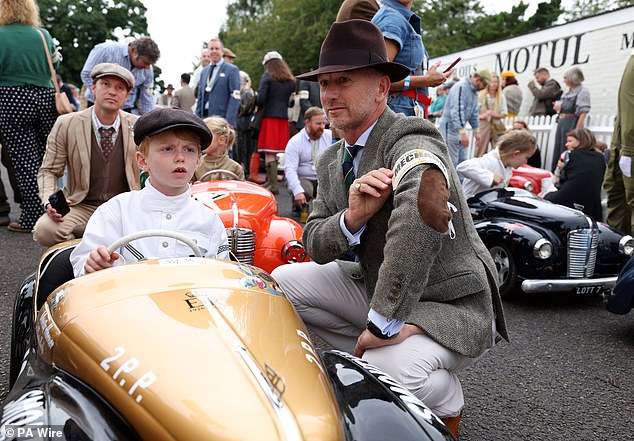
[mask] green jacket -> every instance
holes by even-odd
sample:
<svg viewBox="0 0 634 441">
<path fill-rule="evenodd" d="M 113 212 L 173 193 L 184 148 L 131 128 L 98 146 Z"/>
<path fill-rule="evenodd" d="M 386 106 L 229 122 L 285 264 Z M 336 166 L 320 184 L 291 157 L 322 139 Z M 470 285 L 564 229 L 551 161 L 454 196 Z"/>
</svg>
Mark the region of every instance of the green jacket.
<svg viewBox="0 0 634 441">
<path fill-rule="evenodd" d="M 619 89 L 618 100 L 618 109 L 611 143 L 613 148 L 620 148 L 622 155 L 634 157 L 634 53 L 630 58 L 625 68 Z"/>
<path fill-rule="evenodd" d="M 52 88 L 54 87 L 51 81 L 51 74 L 40 34 L 32 26 L 19 23 L 14 23 L 6 26 L 0 26 L 0 87 L 29 85 Z M 55 51 L 55 46 L 50 35 L 46 30 L 42 30 L 48 45 L 48 50 L 51 55 Z"/>
<path fill-rule="evenodd" d="M 441 136 L 433 125 L 418 118 L 397 115 L 388 108 L 382 114 L 370 134 L 362 154 L 357 176 L 382 167 L 393 169 L 403 162 L 406 153 L 421 149 L 433 154 L 443 163 L 448 172 L 451 193 L 450 200 L 458 209 L 453 218 L 456 235 L 455 239 L 437 232 L 422 222 L 417 207 L 417 194 L 424 167 L 418 166 L 405 173 L 393 194 L 374 217 L 368 221 L 360 243 L 354 250 L 359 259 L 357 270 L 363 278 L 370 300 L 370 307 L 389 319 L 397 319 L 419 325 L 432 338 L 447 348 L 470 357 L 477 357 L 493 345 L 492 324 L 494 320 L 501 336 L 508 339 L 502 306 L 497 285 L 497 273 L 490 255 L 476 232 L 459 180 Z M 342 140 L 332 146 L 320 156 L 317 167 L 319 187 L 310 217 L 304 231 L 303 240 L 312 259 L 321 264 L 338 259 L 350 249 L 347 240 L 339 226 L 339 218 L 348 205 L 342 170 Z M 341 262 L 342 268 L 349 275 L 353 262 Z"/>
</svg>

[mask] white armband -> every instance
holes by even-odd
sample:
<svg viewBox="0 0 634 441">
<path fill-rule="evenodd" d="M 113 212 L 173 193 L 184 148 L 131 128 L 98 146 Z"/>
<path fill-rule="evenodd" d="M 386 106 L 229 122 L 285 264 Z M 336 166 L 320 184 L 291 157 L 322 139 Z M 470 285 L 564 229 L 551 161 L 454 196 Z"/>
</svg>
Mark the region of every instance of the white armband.
<svg viewBox="0 0 634 441">
<path fill-rule="evenodd" d="M 232 94 L 231 95 L 233 99 L 239 100 L 241 99 L 240 94 L 240 90 L 233 90 Z"/>
<path fill-rule="evenodd" d="M 448 189 L 450 187 L 448 171 L 442 161 L 434 154 L 426 150 L 420 149 L 415 149 L 408 152 L 399 157 L 392 171 L 393 171 L 392 185 L 394 190 L 396 189 L 402 179 L 410 170 L 419 165 L 428 164 L 432 164 L 438 167 L 443 174 L 446 180 Z"/>
</svg>

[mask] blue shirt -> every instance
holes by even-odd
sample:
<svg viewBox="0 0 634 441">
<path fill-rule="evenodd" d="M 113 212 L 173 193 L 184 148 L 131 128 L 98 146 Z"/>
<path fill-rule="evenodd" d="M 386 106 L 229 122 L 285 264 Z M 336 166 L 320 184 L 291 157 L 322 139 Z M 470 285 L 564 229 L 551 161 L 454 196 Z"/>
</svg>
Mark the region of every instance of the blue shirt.
<svg viewBox="0 0 634 441">
<path fill-rule="evenodd" d="M 124 109 L 135 108 L 135 103 L 138 98 L 140 105 L 140 114 L 146 113 L 154 109 L 154 101 L 153 97 L 154 79 L 152 66 L 144 69 L 139 69 L 133 67 L 129 56 L 127 43 L 105 42 L 95 46 L 91 51 L 83 67 L 80 75 L 83 83 L 86 85 L 86 97 L 88 101 L 94 102 L 95 98 L 91 88 L 92 80 L 90 74 L 95 65 L 102 63 L 115 63 L 129 70 L 135 78 L 135 86 L 123 106 Z"/>
<path fill-rule="evenodd" d="M 445 125 L 448 130 L 455 131 L 465 128 L 467 121 L 472 128 L 479 128 L 478 98 L 477 91 L 473 85 L 471 77 L 466 77 L 451 88 L 444 105 L 443 114 L 440 121 L 440 126 Z"/>
<path fill-rule="evenodd" d="M 382 6 L 372 19 L 373 23 L 382 31 L 384 38 L 394 41 L 398 44 L 399 50 L 393 61 L 407 66 L 410 70 L 410 75 L 423 75 L 428 63 L 428 55 L 423 43 L 421 35 L 421 21 L 419 16 L 395 0 L 383 0 Z M 413 115 L 415 101 L 411 98 L 398 94 L 391 98 L 388 105 L 393 111 Z M 428 96 L 428 87 L 418 89 L 416 90 Z"/>
</svg>

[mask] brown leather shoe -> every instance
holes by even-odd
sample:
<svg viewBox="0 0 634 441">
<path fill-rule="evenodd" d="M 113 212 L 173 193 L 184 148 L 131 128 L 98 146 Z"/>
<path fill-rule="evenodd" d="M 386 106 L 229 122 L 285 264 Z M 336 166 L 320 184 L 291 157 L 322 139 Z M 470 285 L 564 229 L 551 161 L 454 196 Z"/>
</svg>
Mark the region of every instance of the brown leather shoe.
<svg viewBox="0 0 634 441">
<path fill-rule="evenodd" d="M 459 433 L 459 427 L 461 416 L 462 415 L 457 415 L 459 416 L 451 417 L 442 417 L 440 418 L 452 434 L 456 441 L 460 438 L 458 437 Z"/>
<path fill-rule="evenodd" d="M 7 227 L 9 231 L 21 233 L 31 233 L 32 229 L 31 228 L 23 227 L 19 222 L 15 221 L 9 223 L 8 227 Z"/>
</svg>

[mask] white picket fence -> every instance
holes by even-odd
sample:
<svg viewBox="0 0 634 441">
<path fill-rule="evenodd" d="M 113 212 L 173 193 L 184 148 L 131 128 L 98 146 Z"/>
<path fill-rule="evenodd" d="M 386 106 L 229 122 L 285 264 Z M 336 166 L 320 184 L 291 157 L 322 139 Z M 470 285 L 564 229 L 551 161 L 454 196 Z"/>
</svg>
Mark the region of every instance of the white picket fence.
<svg viewBox="0 0 634 441">
<path fill-rule="evenodd" d="M 519 116 L 515 118 L 506 118 L 505 122 L 506 128 L 511 128 L 513 123 L 516 119 L 524 121 L 528 124 L 529 128 L 535 136 L 541 153 L 542 164 L 542 168 L 551 170 L 552 152 L 554 147 L 556 127 L 557 127 L 556 116 L 533 116 L 523 117 Z M 609 146 L 612 137 L 615 115 L 595 115 L 589 114 L 585 122 L 585 127 L 591 130 L 599 141 L 603 141 Z M 467 154 L 469 158 L 473 156 L 475 145 L 474 137 L 471 134 L 471 129 L 467 129 L 471 139 Z"/>
</svg>

